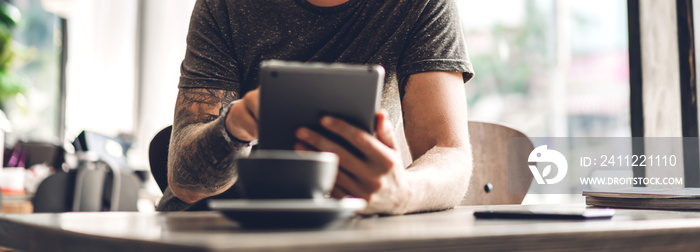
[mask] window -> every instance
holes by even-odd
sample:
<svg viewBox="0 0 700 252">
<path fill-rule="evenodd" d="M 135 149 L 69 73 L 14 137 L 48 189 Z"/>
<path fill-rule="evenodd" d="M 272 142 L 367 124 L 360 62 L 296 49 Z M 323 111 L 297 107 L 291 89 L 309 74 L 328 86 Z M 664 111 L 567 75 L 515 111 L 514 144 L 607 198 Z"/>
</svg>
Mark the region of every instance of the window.
<svg viewBox="0 0 700 252">
<path fill-rule="evenodd" d="M 566 1 L 546 0 L 511 0 L 495 1 L 459 0 L 459 4 L 465 35 L 476 76 L 466 87 L 469 101 L 469 120 L 496 121 L 520 130 L 531 137 L 630 137 L 628 41 L 626 0 L 570 0 Z"/>
<path fill-rule="evenodd" d="M 59 92 L 60 82 L 59 76 L 60 62 L 60 39 L 61 29 L 58 17 L 43 10 L 40 0 L 16 0 L 12 2 L 19 10 L 21 17 L 15 30 L 14 39 L 17 43 L 13 45 L 15 51 L 17 55 L 12 63 L 17 69 L 17 73 L 25 82 L 27 88 L 24 93 L 12 97 L 3 104 L 5 112 L 13 125 L 13 137 L 23 139 L 56 142 L 58 138 Z"/>
<path fill-rule="evenodd" d="M 477 77 L 467 85 L 471 119 L 496 121 L 514 125 L 529 136 L 571 136 L 582 137 L 629 136 L 629 74 L 628 66 L 626 1 L 585 1 L 581 0 L 563 1 L 541 1 L 525 0 L 494 1 L 460 0 L 459 4 L 471 59 L 475 67 Z"/>
</svg>

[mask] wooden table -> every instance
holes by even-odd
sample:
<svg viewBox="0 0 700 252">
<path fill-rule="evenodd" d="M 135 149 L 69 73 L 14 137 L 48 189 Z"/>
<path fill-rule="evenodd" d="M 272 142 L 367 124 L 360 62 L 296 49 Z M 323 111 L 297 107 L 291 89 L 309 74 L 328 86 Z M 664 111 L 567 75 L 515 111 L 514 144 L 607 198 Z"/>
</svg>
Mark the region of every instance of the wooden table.
<svg viewBox="0 0 700 252">
<path fill-rule="evenodd" d="M 245 230 L 216 212 L 138 213 L 108 212 L 48 214 L 12 214 L 0 216 L 0 246 L 26 251 L 226 251 L 293 250 L 315 251 L 319 250 L 350 251 L 372 250 L 421 251 L 452 250 L 468 251 L 479 250 L 587 250 L 591 251 L 606 250 L 700 250 L 700 212 L 657 211 L 647 210 L 617 210 L 614 219 L 581 221 L 561 220 L 482 220 L 473 218 L 473 211 L 481 209 L 560 209 L 579 208 L 584 206 L 554 205 L 550 206 L 484 206 L 462 207 L 447 211 L 400 216 L 355 218 L 347 221 L 340 221 L 325 229 L 317 230 Z"/>
</svg>

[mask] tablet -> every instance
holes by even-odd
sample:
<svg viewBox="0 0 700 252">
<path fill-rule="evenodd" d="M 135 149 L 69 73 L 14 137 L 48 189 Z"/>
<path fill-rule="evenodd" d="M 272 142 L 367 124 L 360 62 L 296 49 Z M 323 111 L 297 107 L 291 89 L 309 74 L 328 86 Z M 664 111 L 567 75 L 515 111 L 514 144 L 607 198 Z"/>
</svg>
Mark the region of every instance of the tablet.
<svg viewBox="0 0 700 252">
<path fill-rule="evenodd" d="M 379 108 L 384 78 L 384 68 L 378 65 L 360 65 L 288 62 L 275 60 L 262 62 L 260 72 L 260 108 L 258 149 L 293 150 L 296 141 L 295 132 L 299 127 L 306 126 L 330 138 L 356 154 L 360 153 L 338 136 L 323 129 L 320 124 L 320 119 L 325 115 L 331 115 L 344 120 L 370 133 L 374 132 L 376 112 Z"/>
</svg>

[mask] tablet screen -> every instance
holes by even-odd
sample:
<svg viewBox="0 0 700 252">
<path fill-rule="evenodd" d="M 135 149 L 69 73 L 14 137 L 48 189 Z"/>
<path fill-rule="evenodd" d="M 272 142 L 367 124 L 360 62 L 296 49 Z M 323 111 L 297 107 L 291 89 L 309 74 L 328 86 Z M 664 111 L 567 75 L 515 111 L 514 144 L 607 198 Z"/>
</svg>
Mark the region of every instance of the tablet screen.
<svg viewBox="0 0 700 252">
<path fill-rule="evenodd" d="M 279 61 L 266 61 L 261 64 L 260 79 L 261 90 L 260 97 L 259 140 L 258 149 L 271 149 L 292 150 L 296 142 L 295 131 L 300 127 L 305 126 L 325 135 L 339 143 L 347 146 L 346 142 L 322 129 L 319 122 L 323 115 L 333 115 L 369 132 L 373 133 L 376 114 L 380 104 L 384 77 L 384 70 L 381 66 L 375 65 L 324 64 L 318 63 L 299 63 Z"/>
</svg>

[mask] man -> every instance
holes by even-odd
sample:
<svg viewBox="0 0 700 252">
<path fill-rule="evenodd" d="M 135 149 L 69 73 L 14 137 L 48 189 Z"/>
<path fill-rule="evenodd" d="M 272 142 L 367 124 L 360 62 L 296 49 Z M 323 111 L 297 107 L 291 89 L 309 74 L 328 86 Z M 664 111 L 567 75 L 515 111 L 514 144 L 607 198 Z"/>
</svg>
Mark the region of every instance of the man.
<svg viewBox="0 0 700 252">
<path fill-rule="evenodd" d="M 339 174 L 331 195 L 339 199 L 346 196 L 363 198 L 368 201 L 367 214 L 378 213 L 395 214 L 451 208 L 459 203 L 467 189 L 471 171 L 471 151 L 468 139 L 466 100 L 463 84 L 473 76 L 462 36 L 455 2 L 448 0 L 295 0 L 273 1 L 245 0 L 198 0 L 193 12 L 188 38 L 188 48 L 182 66 L 168 166 L 168 186 L 158 207 L 159 211 L 203 209 L 204 198 L 239 197 L 236 184 L 237 174 L 234 160 L 249 153 L 249 142 L 256 139 L 259 97 L 257 76 L 260 62 L 267 59 L 276 59 L 309 62 L 336 62 L 360 64 L 381 64 L 386 70 L 381 112 L 377 114 L 376 138 L 332 116 L 323 118 L 321 125 L 347 140 L 363 152 L 365 158 L 358 158 L 333 142 L 306 128 L 301 128 L 295 133 L 299 141 L 297 149 L 314 149 L 334 152 L 339 155 Z"/>
</svg>

